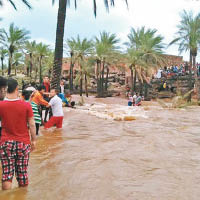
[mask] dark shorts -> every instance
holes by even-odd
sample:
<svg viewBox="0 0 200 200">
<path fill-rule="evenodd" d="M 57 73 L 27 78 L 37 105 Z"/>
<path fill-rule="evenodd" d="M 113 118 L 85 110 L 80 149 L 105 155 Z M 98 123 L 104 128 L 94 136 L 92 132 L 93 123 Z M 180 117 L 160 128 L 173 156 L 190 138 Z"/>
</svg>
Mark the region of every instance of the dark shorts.
<svg viewBox="0 0 200 200">
<path fill-rule="evenodd" d="M 28 168 L 29 156 L 31 148 L 30 144 L 25 144 L 21 142 L 14 141 L 10 140 L 12 141 L 7 141 L 2 143 L 0 146 L 0 155 L 2 167 L 2 181 L 8 181 L 12 182 L 12 181 L 14 174 L 15 173 L 19 186 L 27 186 L 28 184 L 28 175 L 27 170 Z"/>
</svg>

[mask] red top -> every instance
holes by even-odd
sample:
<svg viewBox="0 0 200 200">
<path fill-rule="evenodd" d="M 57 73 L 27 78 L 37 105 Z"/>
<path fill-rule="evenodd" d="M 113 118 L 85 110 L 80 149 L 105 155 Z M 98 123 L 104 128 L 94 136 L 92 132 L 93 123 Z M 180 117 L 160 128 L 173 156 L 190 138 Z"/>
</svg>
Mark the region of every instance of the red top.
<svg viewBox="0 0 200 200">
<path fill-rule="evenodd" d="M 0 116 L 2 123 L 2 135 L 0 141 L 0 143 L 10 140 L 12 140 L 22 142 L 26 144 L 30 144 L 30 139 L 29 132 L 27 124 L 29 118 L 33 117 L 33 112 L 30 103 L 19 100 L 15 99 L 17 100 L 5 100 L 0 102 Z"/>
<path fill-rule="evenodd" d="M 43 82 L 43 86 L 44 85 L 46 89 L 45 88 L 45 92 L 50 92 L 50 83 L 48 82 Z"/>
</svg>

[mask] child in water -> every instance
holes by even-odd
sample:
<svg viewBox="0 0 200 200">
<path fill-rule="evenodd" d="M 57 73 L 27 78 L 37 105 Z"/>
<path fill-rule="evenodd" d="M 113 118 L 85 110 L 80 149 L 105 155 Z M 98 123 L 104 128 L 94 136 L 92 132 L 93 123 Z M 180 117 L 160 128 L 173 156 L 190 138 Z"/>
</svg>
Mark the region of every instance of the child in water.
<svg viewBox="0 0 200 200">
<path fill-rule="evenodd" d="M 129 94 L 129 95 L 128 99 L 129 97 L 128 102 L 128 106 L 132 106 L 133 104 L 133 98 L 131 94 Z"/>
</svg>

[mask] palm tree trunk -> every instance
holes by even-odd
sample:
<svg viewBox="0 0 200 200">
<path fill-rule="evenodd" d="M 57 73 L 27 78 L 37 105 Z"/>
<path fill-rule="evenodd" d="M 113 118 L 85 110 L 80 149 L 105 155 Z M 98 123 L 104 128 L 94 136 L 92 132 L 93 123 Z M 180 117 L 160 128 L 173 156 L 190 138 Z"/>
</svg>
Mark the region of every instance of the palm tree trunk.
<svg viewBox="0 0 200 200">
<path fill-rule="evenodd" d="M 35 73 L 35 83 L 37 81 L 37 77 L 38 69 L 36 66 Z"/>
<path fill-rule="evenodd" d="M 100 71 L 101 61 L 99 60 L 97 60 L 97 70 L 96 74 L 97 78 L 97 96 L 100 97 L 101 93 L 101 76 Z"/>
<path fill-rule="evenodd" d="M 40 83 L 42 83 L 42 56 L 40 56 L 39 64 L 39 68 L 40 78 Z"/>
<path fill-rule="evenodd" d="M 141 80 L 139 81 L 140 83 L 140 92 L 139 92 L 141 96 L 143 93 L 143 84 Z"/>
<path fill-rule="evenodd" d="M 73 68 L 74 66 L 72 58 L 73 60 L 73 54 L 71 51 L 70 55 L 71 53 L 71 57 L 70 70 L 70 81 L 69 79 L 70 83 L 70 92 L 74 91 L 73 90 Z"/>
<path fill-rule="evenodd" d="M 60 83 L 60 78 L 62 70 L 63 49 L 64 29 L 65 25 L 66 11 L 67 0 L 59 0 L 59 5 L 57 21 L 56 41 L 55 48 L 54 64 L 53 69 L 52 86 L 52 88 L 54 88 L 59 89 Z"/>
<path fill-rule="evenodd" d="M 137 73 L 135 68 L 134 75 L 134 82 L 133 91 L 135 92 L 136 91 L 136 87 Z"/>
<path fill-rule="evenodd" d="M 148 84 L 145 78 L 144 89 L 144 98 L 147 99 L 148 97 Z M 148 75 L 147 70 L 145 75 L 147 78 Z"/>
<path fill-rule="evenodd" d="M 101 82 L 101 97 L 104 97 L 104 76 L 105 66 L 105 62 L 103 61 L 102 75 Z"/>
<path fill-rule="evenodd" d="M 130 68 L 131 72 L 131 95 L 133 96 L 134 91 L 134 87 L 133 74 L 133 66 L 131 64 Z"/>
<path fill-rule="evenodd" d="M 17 65 L 15 65 L 15 77 L 17 74 Z"/>
<path fill-rule="evenodd" d="M 12 67 L 12 61 L 13 53 L 10 53 L 8 67 L 8 76 L 10 76 Z"/>
<path fill-rule="evenodd" d="M 109 70 L 109 66 L 107 66 L 106 78 L 105 85 L 105 90 L 107 93 L 108 89 L 108 84 Z"/>
<path fill-rule="evenodd" d="M 190 91 L 192 88 L 192 71 L 193 61 L 193 57 L 191 51 L 190 52 L 190 58 L 189 71 L 189 81 Z"/>
<path fill-rule="evenodd" d="M 86 97 L 90 96 L 88 94 L 88 88 L 87 83 L 88 85 L 87 80 L 87 76 L 85 72 L 85 89 Z"/>
<path fill-rule="evenodd" d="M 80 66 L 80 96 L 82 96 L 83 90 L 82 91 L 83 85 L 83 77 L 82 66 Z"/>
<path fill-rule="evenodd" d="M 196 56 L 193 56 L 193 66 L 194 70 L 195 84 L 197 96 L 197 100 L 200 101 L 199 85 L 198 74 L 198 73 L 196 65 Z"/>
<path fill-rule="evenodd" d="M 32 53 L 29 54 L 30 58 L 30 66 L 29 71 L 30 69 L 29 73 L 30 71 L 30 77 L 31 79 L 33 65 L 32 58 Z"/>
<path fill-rule="evenodd" d="M 2 71 L 2 76 L 4 76 L 4 66 L 3 59 L 4 61 L 3 57 L 1 57 L 1 61 Z"/>
</svg>

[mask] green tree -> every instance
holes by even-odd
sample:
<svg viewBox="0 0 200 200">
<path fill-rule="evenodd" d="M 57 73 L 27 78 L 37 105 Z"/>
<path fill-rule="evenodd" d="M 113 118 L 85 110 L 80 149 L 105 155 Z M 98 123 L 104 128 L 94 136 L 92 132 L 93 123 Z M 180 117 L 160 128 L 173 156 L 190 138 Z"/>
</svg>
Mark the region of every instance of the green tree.
<svg viewBox="0 0 200 200">
<path fill-rule="evenodd" d="M 2 76 L 4 76 L 4 60 L 8 54 L 8 51 L 2 47 L 0 49 L 0 56 L 1 62 L 2 72 Z"/>
<path fill-rule="evenodd" d="M 84 77 L 83 68 L 84 63 L 87 61 L 88 57 L 92 55 L 94 47 L 93 42 L 92 40 L 89 40 L 85 38 L 82 41 L 79 36 L 79 34 L 76 39 L 74 38 L 70 39 L 75 42 L 74 47 L 75 45 L 75 50 L 74 50 L 76 62 L 78 63 L 80 70 L 79 68 L 80 80 L 80 85 L 79 83 L 80 91 L 80 96 L 82 96 L 83 90 L 83 81 Z"/>
<path fill-rule="evenodd" d="M 32 76 L 33 64 L 33 59 L 34 55 L 36 52 L 36 41 L 31 41 L 33 42 L 27 41 L 25 44 L 26 55 L 27 53 L 29 56 L 29 61 L 27 69 L 27 76 L 31 76 L 30 77 Z"/>
<path fill-rule="evenodd" d="M 94 64 L 93 59 L 89 58 L 86 62 L 83 63 L 83 72 L 84 76 L 85 92 L 87 98 L 89 96 L 88 91 L 88 84 L 90 84 L 90 80 L 92 77 L 94 73 Z"/>
<path fill-rule="evenodd" d="M 105 81 L 104 77 L 105 73 L 105 68 L 107 68 L 107 73 L 109 70 L 109 65 L 108 61 L 113 57 L 114 54 L 115 56 L 119 48 L 117 45 L 118 44 L 120 40 L 118 39 L 117 38 L 115 34 L 111 34 L 107 32 L 103 31 L 105 32 L 100 33 L 100 38 L 95 37 L 96 42 L 95 43 L 95 53 L 97 64 L 97 71 L 96 75 L 97 79 L 97 92 L 99 97 L 103 97 L 104 96 L 105 86 Z"/>
<path fill-rule="evenodd" d="M 72 39 L 68 39 L 66 42 L 66 46 L 65 46 L 67 51 L 69 51 L 70 55 L 70 71 L 69 82 L 70 92 L 72 92 L 74 87 L 73 85 L 74 73 L 73 75 L 75 60 L 75 55 L 76 45 L 76 41 L 73 37 Z"/>
<path fill-rule="evenodd" d="M 44 57 L 47 56 L 48 56 L 48 54 L 50 50 L 49 51 L 49 46 L 45 44 L 43 44 L 42 42 L 36 45 L 36 53 L 38 57 L 39 65 L 39 75 L 40 83 L 42 83 L 42 62 Z"/>
<path fill-rule="evenodd" d="M 147 29 L 146 31 L 145 27 L 143 27 L 136 30 L 133 28 L 131 28 L 131 32 L 128 35 L 129 42 L 125 44 L 128 46 L 127 52 L 129 65 L 130 65 L 131 75 L 131 82 L 132 94 L 134 90 L 135 92 L 136 86 L 136 76 L 138 76 L 141 84 L 142 87 L 143 85 L 143 79 L 145 80 L 147 75 L 148 69 L 151 67 L 155 67 L 164 63 L 163 52 L 164 47 L 165 49 L 165 45 L 163 43 L 163 37 L 159 35 L 157 35 L 157 30 L 155 29 Z M 133 70 L 135 71 L 134 80 L 133 79 Z M 139 91 L 142 92 L 142 89 Z"/>
<path fill-rule="evenodd" d="M 59 88 L 60 83 L 60 79 L 62 68 L 63 50 L 63 46 L 64 32 L 65 26 L 66 10 L 66 6 L 71 4 L 69 0 L 59 0 L 59 4 L 57 22 L 56 39 L 55 50 L 54 65 L 53 69 L 52 86 L 52 87 L 57 88 Z M 109 1 L 108 0 L 104 0 L 105 7 L 106 7 L 109 12 L 109 6 L 114 6 L 115 4 L 115 0 L 111 0 L 109 5 Z M 93 0 L 93 8 L 94 14 L 96 17 L 97 11 L 97 7 L 96 0 Z M 75 8 L 77 7 L 77 0 L 74 0 Z M 124 0 L 128 6 L 128 0 Z M 52 0 L 53 5 L 55 1 L 56 0 Z"/>
<path fill-rule="evenodd" d="M 197 14 L 195 17 L 192 12 L 186 12 L 185 9 L 181 15 L 181 20 L 178 26 L 177 25 L 178 31 L 176 34 L 177 37 L 168 45 L 171 45 L 175 43 L 179 45 L 179 52 L 182 53 L 183 51 L 188 52 L 189 50 L 190 62 L 190 85 L 192 89 L 192 87 L 191 83 L 192 75 L 191 71 L 192 67 L 195 69 L 195 83 L 197 91 L 198 100 L 200 100 L 200 94 L 198 77 L 197 75 L 196 58 L 198 51 L 199 46 L 200 48 L 200 14 Z"/>
<path fill-rule="evenodd" d="M 5 29 L 0 29 L 0 42 L 8 51 L 9 58 L 8 67 L 8 75 L 12 74 L 11 73 L 13 58 L 14 53 L 22 49 L 25 43 L 29 38 L 29 32 L 24 29 L 20 29 L 20 28 L 14 26 L 14 23 L 11 23 L 9 29 L 7 33 Z"/>
<path fill-rule="evenodd" d="M 13 64 L 15 71 L 15 77 L 17 74 L 17 70 L 19 65 L 23 60 L 22 61 L 23 57 L 23 54 L 18 52 L 16 52 L 13 57 Z"/>
<path fill-rule="evenodd" d="M 54 56 L 54 52 L 49 49 L 48 54 L 47 52 L 46 58 L 45 56 L 43 63 L 44 61 L 44 67 L 42 69 L 42 73 L 46 74 L 47 76 L 47 73 L 50 78 L 51 75 L 53 66 Z"/>
</svg>

